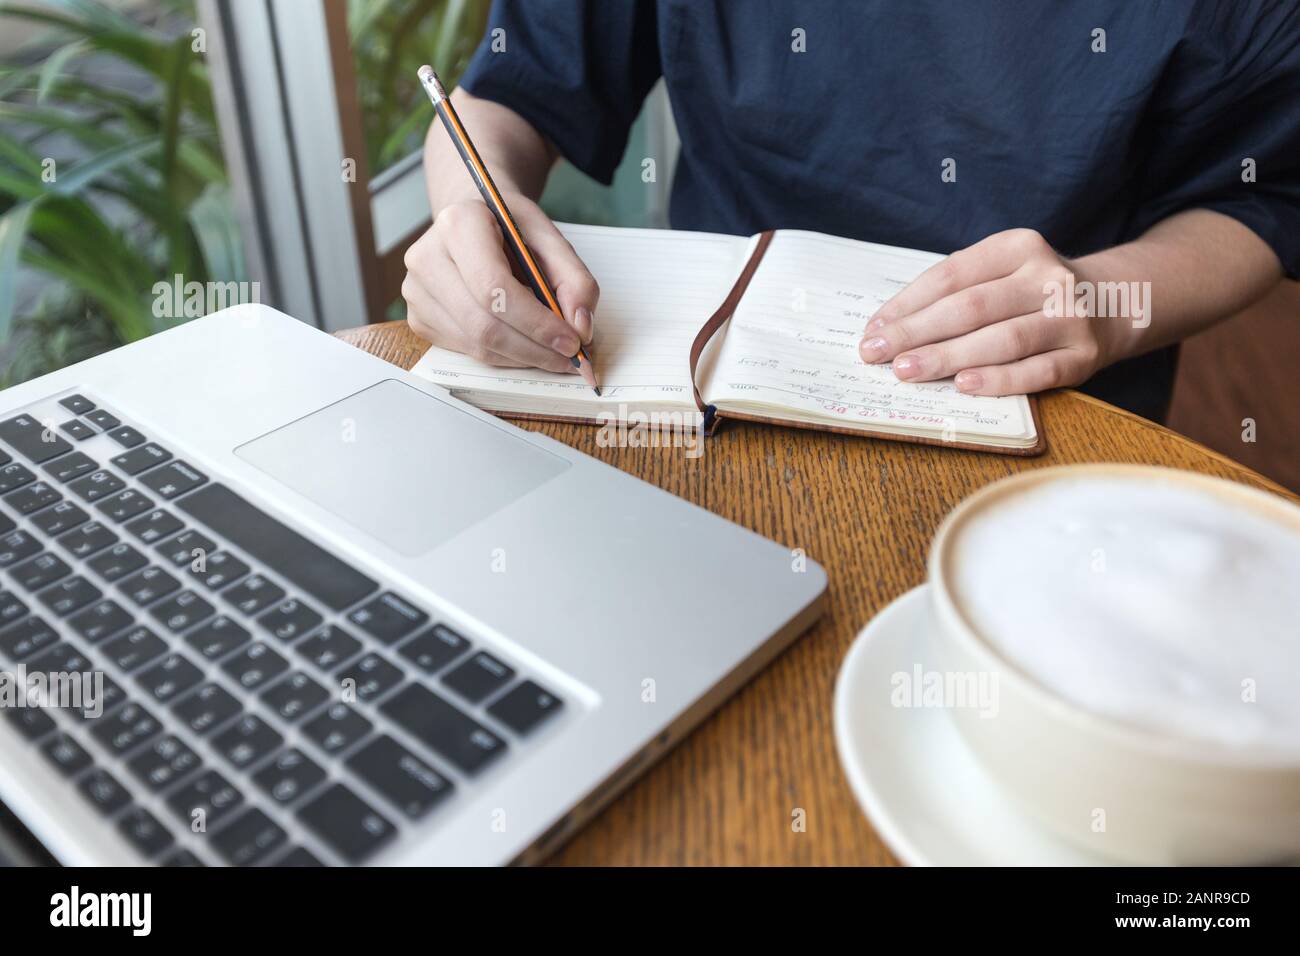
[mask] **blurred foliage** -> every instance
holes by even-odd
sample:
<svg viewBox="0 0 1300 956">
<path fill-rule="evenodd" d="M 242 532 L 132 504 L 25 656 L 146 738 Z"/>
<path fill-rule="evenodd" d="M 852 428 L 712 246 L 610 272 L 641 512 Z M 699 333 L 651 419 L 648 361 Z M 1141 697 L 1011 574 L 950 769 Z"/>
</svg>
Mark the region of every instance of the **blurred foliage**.
<svg viewBox="0 0 1300 956">
<path fill-rule="evenodd" d="M 419 149 L 430 121 L 430 107 L 415 75 L 420 65 L 432 64 L 448 90 L 458 82 L 486 28 L 490 0 L 348 0 L 348 21 L 370 169 L 372 177 Z"/>
<path fill-rule="evenodd" d="M 17 329 L 18 349 L 2 376 L 7 385 L 150 334 L 177 320 L 153 317 L 152 286 L 179 273 L 188 281 L 242 280 L 239 238 L 227 197 L 228 185 L 220 151 L 206 65 L 189 28 L 194 23 L 193 0 L 162 0 L 154 24 L 127 16 L 99 0 L 48 0 L 40 7 L 2 0 L 0 18 L 25 21 L 46 28 L 34 44 L 44 54 L 35 62 L 0 63 L 0 345 Z M 49 280 L 30 314 L 15 318 L 15 279 L 20 262 Z M 91 82 L 87 76 L 129 77 L 133 82 Z"/>
</svg>

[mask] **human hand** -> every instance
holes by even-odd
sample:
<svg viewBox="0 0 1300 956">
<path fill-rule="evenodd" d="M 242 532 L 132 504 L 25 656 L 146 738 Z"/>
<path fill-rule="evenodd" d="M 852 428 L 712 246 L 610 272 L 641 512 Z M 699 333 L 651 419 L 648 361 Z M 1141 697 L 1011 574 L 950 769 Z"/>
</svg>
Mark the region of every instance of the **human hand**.
<svg viewBox="0 0 1300 956">
<path fill-rule="evenodd" d="M 512 272 L 513 258 L 506 250 L 497 221 L 480 198 L 467 199 L 449 204 L 438 213 L 429 229 L 407 249 L 404 259 L 408 272 L 401 288 L 412 330 L 432 343 L 494 365 L 535 367 L 555 372 L 576 372 L 569 358 L 592 339 L 594 311 L 599 298 L 599 287 L 572 247 L 537 204 L 519 193 L 504 196 L 519 228 L 550 283 L 567 321 L 562 321 Z"/>
<path fill-rule="evenodd" d="M 890 362 L 897 377 L 905 381 L 927 381 L 955 376 L 956 387 L 962 392 L 988 396 L 1028 393 L 1081 383 L 1115 358 L 1118 323 L 1094 318 L 1067 308 L 1064 315 L 1049 314 L 1050 289 L 1074 290 L 1077 265 L 1061 257 L 1039 233 L 1026 228 L 996 233 L 932 266 L 880 308 L 868 323 L 858 351 L 866 363 Z"/>
</svg>

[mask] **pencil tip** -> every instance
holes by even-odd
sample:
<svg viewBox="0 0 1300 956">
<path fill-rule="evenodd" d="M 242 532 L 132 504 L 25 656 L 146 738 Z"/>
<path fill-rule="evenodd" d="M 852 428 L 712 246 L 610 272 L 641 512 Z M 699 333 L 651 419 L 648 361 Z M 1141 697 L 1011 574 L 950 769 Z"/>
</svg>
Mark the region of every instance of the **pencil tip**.
<svg viewBox="0 0 1300 956">
<path fill-rule="evenodd" d="M 593 390 L 598 398 L 601 396 L 601 390 L 599 386 L 593 386 Z"/>
</svg>

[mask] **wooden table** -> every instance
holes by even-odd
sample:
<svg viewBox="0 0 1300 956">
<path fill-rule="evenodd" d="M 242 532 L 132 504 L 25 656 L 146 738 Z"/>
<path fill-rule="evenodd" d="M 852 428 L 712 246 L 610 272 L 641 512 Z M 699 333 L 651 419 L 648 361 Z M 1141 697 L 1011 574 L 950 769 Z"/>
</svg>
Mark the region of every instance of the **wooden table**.
<svg viewBox="0 0 1300 956">
<path fill-rule="evenodd" d="M 1280 486 L 1187 438 L 1076 392 L 1063 391 L 1043 396 L 1040 412 L 1051 450 L 1037 459 L 1022 459 L 740 423 L 722 429 L 695 460 L 678 449 L 599 448 L 593 427 L 544 423 L 521 423 L 792 548 L 804 548 L 829 574 L 828 606 L 822 620 L 551 858 L 563 864 L 711 865 L 897 865 L 856 803 L 838 764 L 832 728 L 832 689 L 841 662 L 856 634 L 888 603 L 924 580 L 926 552 L 938 523 L 960 500 L 989 482 L 1026 469 L 1076 462 L 1118 462 L 1166 465 L 1231 479 L 1287 495 Z M 401 321 L 342 331 L 339 337 L 405 369 L 413 365 L 426 347 Z M 806 832 L 793 832 L 793 809 L 805 810 Z"/>
</svg>

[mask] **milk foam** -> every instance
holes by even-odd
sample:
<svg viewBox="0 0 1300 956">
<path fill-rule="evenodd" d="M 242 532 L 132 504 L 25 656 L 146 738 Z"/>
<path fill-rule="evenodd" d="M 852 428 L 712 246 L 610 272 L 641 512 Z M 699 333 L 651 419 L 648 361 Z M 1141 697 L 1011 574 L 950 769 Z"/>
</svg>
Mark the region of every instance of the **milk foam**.
<svg viewBox="0 0 1300 956">
<path fill-rule="evenodd" d="M 955 599 L 978 634 L 1037 682 L 1081 708 L 1166 735 L 1300 755 L 1300 531 L 1265 514 L 1197 488 L 1146 479 L 1100 476 L 1056 480 L 996 501 L 966 521 L 954 541 L 948 571 Z M 1243 702 L 1247 681 L 1253 682 L 1255 702 Z"/>
</svg>

